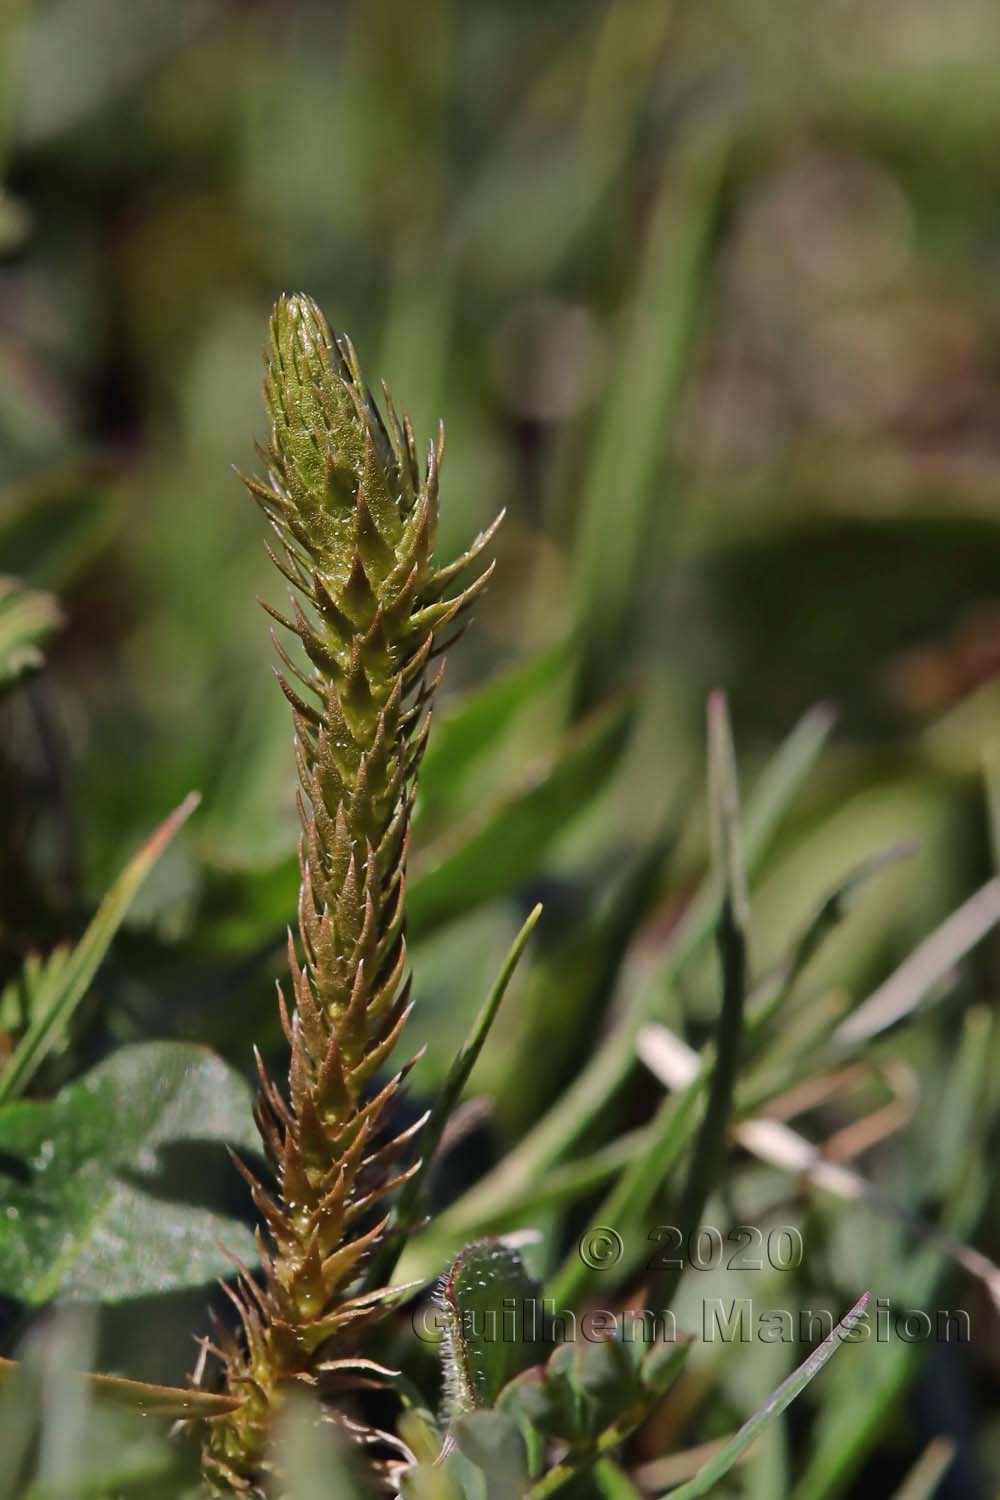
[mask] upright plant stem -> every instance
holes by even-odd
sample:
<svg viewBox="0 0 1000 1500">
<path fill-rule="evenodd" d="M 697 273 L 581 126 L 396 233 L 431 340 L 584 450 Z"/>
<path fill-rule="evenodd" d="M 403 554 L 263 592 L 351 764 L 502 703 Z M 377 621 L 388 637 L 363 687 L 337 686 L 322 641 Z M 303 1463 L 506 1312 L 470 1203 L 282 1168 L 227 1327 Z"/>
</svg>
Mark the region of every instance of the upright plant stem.
<svg viewBox="0 0 1000 1500">
<path fill-rule="evenodd" d="M 384 1242 L 390 1221 L 384 1199 L 413 1174 L 399 1164 L 412 1131 L 392 1136 L 391 1111 L 408 1066 L 379 1084 L 409 1014 L 406 941 L 406 862 L 417 772 L 428 732 L 441 632 L 453 626 L 486 581 L 487 573 L 456 595 L 447 592 L 459 573 L 486 545 L 487 534 L 450 568 L 432 565 L 443 432 L 420 466 L 412 429 L 385 392 L 385 417 L 374 404 L 349 341 L 331 335 L 317 306 L 304 296 L 280 299 L 272 319 L 266 391 L 273 427 L 263 478 L 245 480 L 279 539 L 271 558 L 292 589 L 289 616 L 268 608 L 279 624 L 299 638 L 305 662 L 275 643 L 284 668 L 278 679 L 293 711 L 301 825 L 298 938 L 288 937 L 292 1006 L 279 991 L 279 1011 L 291 1054 L 287 1098 L 260 1067 L 257 1119 L 277 1188 L 272 1193 L 240 1163 L 269 1236 L 260 1240 L 261 1282 L 242 1269 L 233 1297 L 243 1337 L 224 1335 L 210 1348 L 224 1363 L 227 1390 L 240 1404 L 210 1424 L 203 1462 L 207 1475 L 228 1490 L 260 1492 L 274 1418 L 288 1390 L 312 1385 L 335 1416 L 337 1394 L 386 1375 L 360 1354 L 363 1336 L 394 1299 L 386 1286 L 364 1287 L 363 1275 Z M 364 1442 L 393 1440 L 360 1430 Z"/>
<path fill-rule="evenodd" d="M 721 974 L 721 1003 L 716 1038 L 716 1052 L 705 1111 L 695 1142 L 676 1219 L 684 1245 L 695 1231 L 723 1168 L 743 1040 L 747 981 L 747 929 L 748 898 L 741 846 L 738 786 L 731 732 L 725 698 L 717 692 L 708 700 L 710 805 L 716 866 L 723 893 L 717 936 Z M 670 1307 L 680 1279 L 682 1262 L 669 1261 L 657 1270 L 650 1291 L 652 1307 Z"/>
</svg>

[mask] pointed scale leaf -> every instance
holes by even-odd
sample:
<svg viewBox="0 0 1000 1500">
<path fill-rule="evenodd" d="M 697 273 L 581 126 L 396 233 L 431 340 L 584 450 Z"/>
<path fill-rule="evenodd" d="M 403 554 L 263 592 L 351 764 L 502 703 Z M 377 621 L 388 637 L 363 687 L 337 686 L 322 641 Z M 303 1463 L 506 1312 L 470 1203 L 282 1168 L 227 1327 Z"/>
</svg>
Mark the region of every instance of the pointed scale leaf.
<svg viewBox="0 0 1000 1500">
<path fill-rule="evenodd" d="M 184 1420 L 196 1417 L 210 1417 L 230 1411 L 238 1403 L 233 1397 L 182 1387 L 168 1387 L 96 1373 L 85 1372 L 80 1375 L 97 1399 L 149 1416 L 172 1420 Z M 0 1385 L 15 1374 L 19 1367 L 18 1361 L 0 1358 Z"/>
</svg>

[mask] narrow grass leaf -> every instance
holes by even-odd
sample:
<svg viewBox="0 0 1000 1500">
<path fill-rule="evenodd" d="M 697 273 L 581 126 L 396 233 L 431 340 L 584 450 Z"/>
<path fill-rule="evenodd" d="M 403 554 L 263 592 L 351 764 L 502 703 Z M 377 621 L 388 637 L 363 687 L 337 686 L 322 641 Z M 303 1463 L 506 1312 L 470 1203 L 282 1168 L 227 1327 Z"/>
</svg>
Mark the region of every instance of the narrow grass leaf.
<svg viewBox="0 0 1000 1500">
<path fill-rule="evenodd" d="M 714 692 L 708 701 L 708 730 L 709 810 L 715 865 L 723 890 L 723 906 L 730 909 L 734 925 L 742 932 L 746 928 L 749 905 L 746 876 L 741 844 L 739 792 L 734 749 L 726 699 L 722 692 Z"/>
<path fill-rule="evenodd" d="M 642 1243 L 641 1239 L 627 1233 L 662 1187 L 665 1180 L 695 1136 L 702 1093 L 710 1069 L 707 1065 L 700 1082 L 677 1097 L 665 1099 L 649 1129 L 646 1148 L 634 1157 L 591 1218 L 593 1226 L 606 1226 L 619 1235 L 622 1244 Z M 558 1308 L 579 1305 L 602 1272 L 600 1265 L 586 1262 L 575 1246 L 567 1255 L 558 1272 L 546 1289 L 546 1294 Z M 617 1268 L 621 1273 L 629 1268 L 630 1258 L 625 1255 Z"/>
<path fill-rule="evenodd" d="M 894 972 L 834 1033 L 834 1042 L 851 1046 L 867 1041 L 912 1012 L 934 986 L 945 980 L 954 968 L 1000 921 L 1000 876 L 994 876 L 913 950 Z"/>
<path fill-rule="evenodd" d="M 699 1077 L 678 1097 L 665 1100 L 652 1127 L 649 1151 L 635 1158 L 597 1211 L 594 1222 L 621 1233 L 639 1219 L 686 1148 L 694 1140 L 694 1152 L 681 1202 L 679 1224 L 683 1232 L 695 1226 L 723 1161 L 741 1045 L 746 984 L 745 924 L 747 911 L 746 877 L 739 842 L 739 801 L 732 741 L 724 697 L 716 693 L 709 701 L 709 771 L 713 840 L 722 907 L 719 932 L 723 995 L 716 1046 L 712 1057 L 706 1055 Z M 579 1255 L 571 1251 L 548 1291 L 558 1306 L 571 1305 L 583 1298 L 598 1271 Z M 676 1287 L 661 1277 L 651 1292 L 652 1306 L 667 1306 Z M 699 1129 L 698 1110 L 707 1084 L 708 1100 Z"/>
<path fill-rule="evenodd" d="M 995 873 L 1000 873 L 1000 745 L 992 743 L 984 750 L 982 760 L 985 796 L 993 867 Z"/>
<path fill-rule="evenodd" d="M 512 668 L 478 690 L 467 694 L 436 723 L 434 733 L 421 764 L 418 811 L 420 817 L 438 815 L 448 811 L 455 803 L 455 790 L 489 751 L 502 741 L 515 716 L 537 698 L 540 693 L 550 689 L 565 666 L 567 655 L 566 644 L 560 644 Z"/>
<path fill-rule="evenodd" d="M 164 1480 L 177 1455 L 167 1444 L 164 1432 L 149 1429 L 135 1410 L 121 1410 L 95 1399 L 98 1393 L 94 1379 L 77 1373 L 91 1363 L 96 1330 L 92 1308 L 52 1316 L 33 1328 L 20 1347 L 20 1361 L 0 1361 L 0 1495 L 9 1500 L 102 1500 L 177 1495 L 180 1487 L 173 1484 L 165 1491 L 152 1482 Z"/>
<path fill-rule="evenodd" d="M 655 204 L 637 282 L 627 312 L 617 371 L 609 389 L 585 485 L 575 560 L 577 608 L 582 640 L 575 692 L 577 711 L 597 703 L 619 671 L 620 654 L 634 608 L 635 573 L 647 529 L 647 512 L 654 499 L 662 508 L 663 496 L 657 493 L 656 477 L 663 461 L 663 434 L 670 431 L 712 263 L 712 233 L 720 200 L 725 154 L 723 143 L 697 128 L 677 136 L 676 149 Z"/>
<path fill-rule="evenodd" d="M 573 735 L 545 773 L 491 809 L 485 820 L 465 837 L 454 851 L 434 862 L 412 882 L 409 895 L 409 927 L 420 937 L 478 905 L 512 891 L 520 881 L 537 872 L 542 856 L 576 816 L 585 811 L 605 786 L 624 749 L 632 723 L 632 710 L 618 706 L 600 714 Z"/>
<path fill-rule="evenodd" d="M 773 1015 L 781 1012 L 826 939 L 844 919 L 850 899 L 876 875 L 914 853 L 915 845 L 909 841 L 900 841 L 881 850 L 851 868 L 834 886 L 824 898 L 793 944 L 788 957 L 772 981 L 761 987 L 761 993 L 751 995 L 748 1017 L 748 1030 L 758 1031 Z"/>
<path fill-rule="evenodd" d="M 616 1165 L 629 1168 L 594 1216 L 595 1223 L 624 1223 L 636 1204 L 645 1204 L 688 1142 L 698 1104 L 713 1070 L 714 1049 L 711 1044 L 701 1056 L 665 1027 L 655 1022 L 642 1028 L 637 1038 L 637 1055 L 665 1086 L 675 1092 L 686 1091 L 682 1100 L 664 1102 L 653 1124 L 576 1165 L 559 1169 L 546 1180 L 546 1189 L 523 1199 L 522 1214 L 586 1191 L 614 1174 Z M 834 887 L 794 945 L 791 954 L 775 979 L 762 989 L 746 1017 L 746 1035 L 751 1038 L 782 1008 L 825 939 L 843 917 L 847 898 L 876 873 L 910 852 L 911 845 L 898 843 L 853 867 Z M 808 1176 L 819 1186 L 848 1199 L 876 1192 L 849 1168 L 826 1160 L 817 1148 L 779 1121 L 747 1120 L 736 1125 L 734 1133 L 742 1146 L 773 1164 Z M 568 1303 L 582 1295 L 591 1278 L 577 1256 L 567 1258 L 551 1290 Z M 502 1227 L 503 1219 L 490 1227 Z"/>
<path fill-rule="evenodd" d="M 670 1492 L 670 1500 L 694 1500 L 712 1493 L 714 1487 L 731 1469 L 767 1426 L 783 1412 L 819 1372 L 846 1339 L 866 1311 L 871 1295 L 867 1291 L 820 1345 L 777 1389 L 768 1400 L 690 1482 Z"/>
<path fill-rule="evenodd" d="M 655 1013 L 665 988 L 673 984 L 681 967 L 710 936 L 718 915 L 721 891 L 713 878 L 707 877 L 666 952 L 650 969 L 642 964 L 642 973 L 623 973 L 622 984 L 636 983 L 619 1022 L 599 1045 L 589 1063 L 536 1126 L 501 1163 L 439 1219 L 436 1227 L 443 1240 L 461 1239 L 515 1206 L 524 1194 L 532 1192 L 583 1131 L 599 1116 L 635 1066 L 635 1043 L 639 1030 Z M 745 811 L 743 841 L 747 870 L 752 872 L 765 854 L 783 816 L 802 787 L 828 739 L 835 719 L 826 705 L 809 710 L 763 772 Z"/>
<path fill-rule="evenodd" d="M 391 1277 L 401 1251 L 403 1240 L 418 1213 L 424 1186 L 446 1127 L 485 1044 L 511 980 L 533 930 L 542 912 L 542 906 L 537 904 L 522 926 L 506 958 L 499 974 L 467 1038 L 456 1055 L 421 1137 L 421 1166 L 402 1191 L 394 1217 L 393 1234 L 387 1244 L 384 1255 L 377 1258 L 366 1280 L 368 1286 L 385 1285 Z"/>
<path fill-rule="evenodd" d="M 593 1477 L 595 1487 L 604 1500 L 642 1500 L 642 1494 L 622 1467 L 612 1459 L 606 1457 L 594 1466 Z"/>
<path fill-rule="evenodd" d="M 199 795 L 191 792 L 155 832 L 124 869 L 103 900 L 91 924 L 68 956 L 61 955 L 47 970 L 35 977 L 35 1013 L 0 1078 L 0 1105 L 22 1095 L 84 996 L 134 897 L 165 849 L 199 803 Z"/>
<path fill-rule="evenodd" d="M 580 903 L 587 911 L 547 925 L 523 987 L 520 1028 L 524 1035 L 515 1045 L 510 1067 L 518 1079 L 517 1093 L 505 1100 L 505 1122 L 514 1136 L 527 1129 L 590 1056 L 594 1036 L 601 1034 L 620 973 L 640 929 L 650 917 L 663 890 L 665 871 L 680 837 L 682 817 L 671 815 L 609 888 L 583 892 Z M 598 874 L 601 889 L 609 886 L 606 871 Z M 574 1017 L 574 1026 L 564 1024 L 567 1015 Z M 600 895 L 607 898 L 594 910 Z"/>
<path fill-rule="evenodd" d="M 739 796 L 731 732 L 725 698 L 715 693 L 709 701 L 709 786 L 715 856 L 723 888 L 722 905 L 717 936 L 721 974 L 721 1005 L 715 1045 L 715 1055 L 704 1116 L 697 1134 L 678 1213 L 678 1225 L 685 1244 L 700 1221 L 706 1203 L 722 1172 L 743 1041 L 747 976 L 746 926 L 749 906 L 739 827 Z M 667 1307 L 672 1301 L 682 1272 L 679 1265 L 662 1267 L 651 1289 L 652 1305 Z"/>
</svg>

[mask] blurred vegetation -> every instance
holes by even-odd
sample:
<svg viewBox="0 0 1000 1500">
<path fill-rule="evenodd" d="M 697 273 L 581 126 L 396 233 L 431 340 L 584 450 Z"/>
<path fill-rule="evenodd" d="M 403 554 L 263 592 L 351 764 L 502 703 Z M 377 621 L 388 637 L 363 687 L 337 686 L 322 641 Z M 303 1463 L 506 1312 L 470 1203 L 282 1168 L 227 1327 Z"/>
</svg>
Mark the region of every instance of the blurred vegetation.
<svg viewBox="0 0 1000 1500">
<path fill-rule="evenodd" d="M 414 1113 L 443 1079 L 527 910 L 546 903 L 533 948 L 471 1082 L 482 1098 L 435 1182 L 459 1229 L 453 1202 L 529 1132 L 624 1007 L 637 970 L 666 974 L 656 1014 L 697 1046 L 710 1035 L 719 1000 L 710 952 L 669 956 L 708 855 L 701 792 L 706 693 L 726 687 L 747 787 L 810 705 L 832 702 L 837 731 L 753 868 L 753 974 L 768 975 L 845 870 L 903 838 L 917 849 L 875 876 L 822 948 L 758 1087 L 760 1097 L 829 1069 L 828 1028 L 993 873 L 982 767 L 1000 733 L 1000 90 L 1000 13 L 991 0 L 698 4 L 696 0 L 423 0 L 7 0 L 0 26 L 0 647 L 0 904 L 0 1024 L 16 1029 L 15 992 L 26 958 L 80 937 L 104 892 L 152 829 L 195 787 L 203 807 L 157 862 L 37 1088 L 47 1096 L 127 1043 L 207 1043 L 248 1078 L 252 1040 L 282 1067 L 272 988 L 296 894 L 294 785 L 288 719 L 256 593 L 279 605 L 256 517 L 228 468 L 263 430 L 258 351 L 275 295 L 305 288 L 407 405 L 419 435 L 448 419 L 440 554 L 447 559 L 506 505 L 494 583 L 448 670 L 428 758 L 413 864 L 414 1037 L 429 1048 L 414 1077 Z M 712 1211 L 801 1222 L 808 1246 L 802 1291 L 844 1309 L 865 1288 L 970 1307 L 976 1336 L 967 1349 L 853 1350 L 817 1382 L 829 1399 L 792 1414 L 720 1495 L 887 1495 L 939 1434 L 957 1446 L 939 1496 L 993 1496 L 1000 1467 L 996 1308 L 981 1286 L 895 1222 L 797 1191 L 796 1181 L 746 1161 Z M 998 1123 L 990 1029 L 999 949 L 990 939 L 931 992 L 938 1003 L 861 1054 L 860 1100 L 833 1093 L 802 1117 L 817 1141 L 885 1103 L 884 1067 L 902 1068 L 909 1120 L 866 1152 L 860 1166 L 901 1205 L 1000 1260 L 1000 1207 L 989 1169 Z M 638 1444 L 643 1459 L 726 1435 L 786 1373 L 782 1348 L 692 1360 L 678 1399 Z M 96 1336 L 99 1367 L 154 1381 L 182 1378 L 206 1293 L 172 1287 L 106 1309 Z M 590 1190 L 528 1213 L 527 1177 L 493 1219 L 543 1227 L 540 1274 L 553 1274 L 604 1192 L 599 1162 Z M 588 1152 L 647 1125 L 660 1093 L 638 1068 L 604 1113 L 578 1122 Z M 32 1319 L 11 1295 L 5 1353 Z M 235 1182 L 212 1207 L 247 1216 Z M 669 1223 L 672 1189 L 645 1217 Z"/>
</svg>

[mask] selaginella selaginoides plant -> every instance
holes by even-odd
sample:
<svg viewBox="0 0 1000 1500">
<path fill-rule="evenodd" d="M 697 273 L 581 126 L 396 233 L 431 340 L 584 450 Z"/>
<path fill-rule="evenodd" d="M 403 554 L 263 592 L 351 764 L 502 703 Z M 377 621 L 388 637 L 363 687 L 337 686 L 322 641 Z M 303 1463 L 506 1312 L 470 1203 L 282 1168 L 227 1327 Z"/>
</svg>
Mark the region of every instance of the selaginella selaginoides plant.
<svg viewBox="0 0 1000 1500">
<path fill-rule="evenodd" d="M 299 663 L 277 642 L 286 675 L 278 676 L 293 711 L 301 822 L 298 941 L 289 936 L 292 1006 L 279 994 L 281 1017 L 291 1054 L 287 1093 L 274 1085 L 262 1068 L 257 1120 L 277 1186 L 272 1194 L 243 1167 L 267 1231 L 260 1277 L 241 1274 L 234 1297 L 242 1326 L 241 1336 L 220 1335 L 213 1351 L 224 1360 L 226 1388 L 241 1404 L 210 1426 L 203 1459 L 210 1478 L 225 1490 L 255 1490 L 261 1485 L 273 1415 L 292 1383 L 307 1382 L 335 1414 L 338 1395 L 376 1374 L 362 1356 L 366 1334 L 393 1301 L 388 1288 L 364 1289 L 363 1274 L 388 1232 L 387 1197 L 405 1178 L 403 1135 L 392 1136 L 390 1116 L 406 1067 L 382 1082 L 409 1009 L 405 935 L 407 850 L 411 814 L 440 656 L 455 623 L 486 582 L 487 572 L 456 593 L 454 582 L 488 542 L 490 531 L 452 565 L 437 570 L 432 563 L 443 434 L 421 465 L 410 425 L 385 393 L 383 418 L 364 381 L 350 341 L 331 334 L 317 306 L 305 296 L 281 298 L 272 317 L 265 391 L 273 426 L 271 444 L 259 452 L 267 477 L 245 481 L 278 535 L 272 559 L 292 587 L 291 617 L 271 613 L 301 641 L 307 662 Z"/>
</svg>

